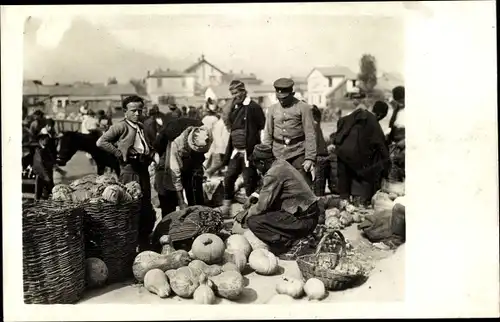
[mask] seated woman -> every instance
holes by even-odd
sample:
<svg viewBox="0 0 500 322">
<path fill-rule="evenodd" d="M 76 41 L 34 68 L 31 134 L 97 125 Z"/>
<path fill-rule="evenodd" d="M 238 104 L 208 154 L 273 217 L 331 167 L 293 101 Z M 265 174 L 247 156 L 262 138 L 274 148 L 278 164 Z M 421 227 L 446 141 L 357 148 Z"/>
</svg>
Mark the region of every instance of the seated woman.
<svg viewBox="0 0 500 322">
<path fill-rule="evenodd" d="M 200 205 L 204 205 L 203 180 L 203 162 L 206 160 L 204 154 L 209 150 L 212 140 L 211 133 L 203 126 L 186 126 L 184 130 L 178 135 L 172 133 L 179 129 L 179 125 L 186 125 L 190 123 L 178 119 L 170 122 L 166 126 L 159 134 L 154 145 L 155 149 L 161 153 L 160 160 L 156 170 L 155 181 L 155 188 L 158 194 L 163 217 L 176 210 L 177 205 L 182 210 L 188 206 Z M 187 204 L 185 203 L 183 192 L 186 194 Z"/>
<path fill-rule="evenodd" d="M 305 251 L 309 250 L 308 240 L 317 225 L 321 210 L 318 206 L 318 199 L 301 173 L 285 160 L 277 159 L 273 156 L 272 147 L 258 143 L 254 149 L 251 159 L 258 171 L 263 177 L 262 184 L 257 203 L 252 205 L 245 211 L 237 215 L 236 219 L 243 227 L 247 226 L 255 236 L 270 246 L 270 250 L 281 258 L 289 260 L 296 256 L 302 255 Z"/>
</svg>

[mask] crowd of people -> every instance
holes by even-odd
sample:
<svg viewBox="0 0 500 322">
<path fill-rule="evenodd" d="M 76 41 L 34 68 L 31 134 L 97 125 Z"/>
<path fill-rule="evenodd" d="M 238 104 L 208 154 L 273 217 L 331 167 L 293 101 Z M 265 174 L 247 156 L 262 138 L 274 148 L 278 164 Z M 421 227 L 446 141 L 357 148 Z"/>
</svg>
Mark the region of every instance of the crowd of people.
<svg viewBox="0 0 500 322">
<path fill-rule="evenodd" d="M 143 115 L 145 104 L 140 96 L 131 96 L 124 99 L 121 106 L 125 114 L 124 120 L 114 123 L 99 112 L 96 117 L 92 111 L 86 111 L 81 131 L 102 131 L 95 145 L 116 157 L 121 163 L 120 181 L 125 184 L 132 181 L 140 182 L 143 193 L 139 238 L 141 249 L 150 249 L 156 215 L 151 200 L 151 188 L 157 192 L 163 218 L 178 209 L 182 210 L 190 206 L 204 205 L 203 182 L 208 177 L 223 174 L 224 200 L 220 209 L 222 216 L 234 218 L 237 224 L 249 229 L 278 255 L 296 251 L 303 239 L 310 235 L 323 216 L 318 198 L 325 195 L 326 187 L 346 202 L 359 207 L 368 207 L 372 196 L 380 187 L 382 179 L 404 180 L 404 159 L 405 143 L 404 120 L 404 87 L 394 88 L 392 102 L 378 101 L 370 105 L 362 96 L 355 100 L 356 110 L 338 120 L 336 131 L 325 140 L 321 127 L 322 112 L 319 108 L 295 97 L 292 79 L 280 78 L 274 84 L 278 102 L 265 110 L 249 97 L 244 83 L 235 79 L 228 85 L 233 100 L 221 107 L 209 98 L 205 104 L 203 118 L 196 109 L 179 109 L 173 100 L 168 100 L 166 112 L 161 112 L 156 104 L 151 108 L 148 116 Z M 40 132 L 49 122 L 38 114 L 29 127 L 29 135 L 37 135 L 42 151 L 49 147 L 46 140 L 52 137 Z M 247 200 L 239 214 L 231 213 L 237 181 L 241 175 Z M 379 122 L 389 114 L 392 109 L 389 132 L 385 134 Z M 40 170 L 40 176 L 54 184 L 51 177 Z M 151 167 L 155 171 L 151 179 Z"/>
</svg>

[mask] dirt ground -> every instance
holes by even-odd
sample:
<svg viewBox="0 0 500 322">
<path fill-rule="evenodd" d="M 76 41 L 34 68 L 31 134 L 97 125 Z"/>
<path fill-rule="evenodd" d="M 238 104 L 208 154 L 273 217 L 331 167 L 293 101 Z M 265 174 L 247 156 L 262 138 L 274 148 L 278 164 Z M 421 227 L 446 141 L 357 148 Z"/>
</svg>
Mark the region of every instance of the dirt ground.
<svg viewBox="0 0 500 322">
<path fill-rule="evenodd" d="M 369 256 L 379 259 L 374 270 L 367 281 L 362 285 L 352 289 L 336 292 L 330 292 L 327 298 L 322 302 L 357 301 L 403 301 L 405 292 L 404 280 L 405 248 L 403 244 L 396 252 L 373 249 Z M 111 285 L 101 289 L 89 291 L 80 302 L 88 304 L 108 303 L 119 304 L 146 304 L 161 303 L 165 304 L 180 303 L 192 303 L 192 300 L 181 299 L 177 296 L 172 296 L 166 299 L 161 299 L 155 295 L 148 292 L 143 286 L 137 285 L 132 281 Z M 272 276 L 261 276 L 250 270 L 244 273 L 246 285 L 240 300 L 233 302 L 223 299 L 217 300 L 222 304 L 242 304 L 246 303 L 259 304 L 266 303 L 275 293 L 274 286 L 282 276 L 287 276 L 300 278 L 301 274 L 295 261 L 285 261 L 279 260 L 280 269 L 279 274 Z M 72 181 L 86 174 L 95 173 L 96 169 L 92 167 L 83 153 L 77 153 L 64 169 L 68 171 L 68 176 L 63 180 L 56 172 L 55 177 L 56 183 L 63 181 Z M 343 231 L 345 237 L 354 245 L 363 245 L 365 249 L 369 243 L 361 237 L 355 224 Z M 304 298 L 296 301 L 306 301 Z"/>
</svg>

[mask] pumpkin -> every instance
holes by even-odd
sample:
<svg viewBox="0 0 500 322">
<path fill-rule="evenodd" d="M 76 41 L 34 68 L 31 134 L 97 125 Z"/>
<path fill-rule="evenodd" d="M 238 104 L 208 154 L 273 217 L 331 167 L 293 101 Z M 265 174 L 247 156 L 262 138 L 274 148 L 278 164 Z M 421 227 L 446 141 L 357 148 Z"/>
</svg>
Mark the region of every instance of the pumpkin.
<svg viewBox="0 0 500 322">
<path fill-rule="evenodd" d="M 159 241 L 162 246 L 161 256 L 162 255 L 168 255 L 174 253 L 175 251 L 171 243 L 171 239 L 169 235 L 163 235 L 160 239 Z"/>
<path fill-rule="evenodd" d="M 59 190 L 52 194 L 52 200 L 59 201 L 72 201 L 72 194 L 71 192 L 67 192 L 63 190 Z"/>
<path fill-rule="evenodd" d="M 202 261 L 200 260 L 194 260 L 189 263 L 188 267 L 199 270 L 201 272 L 208 276 L 214 276 L 220 274 L 222 271 L 221 267 L 217 265 L 208 265 Z"/>
<path fill-rule="evenodd" d="M 80 190 L 75 190 L 72 194 L 72 201 L 76 203 L 82 203 L 86 202 L 90 200 L 92 196 L 91 195 L 88 190 L 78 189 Z"/>
<path fill-rule="evenodd" d="M 105 263 L 101 259 L 92 257 L 86 259 L 86 269 L 85 267 L 87 285 L 92 288 L 93 287 L 97 287 L 103 285 L 106 281 L 108 277 L 108 269 Z"/>
<path fill-rule="evenodd" d="M 200 284 L 193 294 L 193 298 L 196 303 L 201 304 L 206 304 L 210 305 L 215 303 L 215 295 L 212 289 L 208 284 L 207 276 L 206 275 L 202 273 L 199 278 L 200 280 Z"/>
<path fill-rule="evenodd" d="M 149 270 L 146 274 L 144 278 L 144 285 L 147 290 L 152 293 L 157 295 L 161 298 L 165 298 L 169 296 L 171 292 L 171 289 L 166 275 L 162 270 L 158 268 L 156 269 Z"/>
<path fill-rule="evenodd" d="M 307 296 L 308 300 L 319 300 L 323 299 L 326 295 L 326 291 L 324 283 L 320 280 L 316 278 L 311 278 L 306 281 L 306 282 L 304 286 L 304 291 Z"/>
<path fill-rule="evenodd" d="M 220 263 L 222 259 L 225 248 L 224 243 L 221 238 L 214 234 L 206 233 L 202 234 L 195 239 L 192 245 L 192 251 L 195 258 L 200 260 L 208 264 Z"/>
<path fill-rule="evenodd" d="M 173 291 L 179 296 L 185 298 L 192 298 L 195 291 L 200 285 L 199 280 L 201 273 L 197 270 L 185 266 L 177 269 L 170 280 L 170 285 Z"/>
<path fill-rule="evenodd" d="M 229 271 L 235 271 L 240 272 L 240 271 L 236 265 L 236 264 L 230 262 L 226 262 L 222 267 L 222 271 L 224 272 Z"/>
<path fill-rule="evenodd" d="M 95 183 L 97 184 L 101 184 L 110 185 L 118 183 L 118 180 L 112 175 L 108 174 L 104 174 L 96 178 Z"/>
<path fill-rule="evenodd" d="M 247 264 L 247 258 L 244 252 L 239 250 L 235 251 L 231 251 L 225 250 L 223 256 L 223 264 L 228 263 L 234 263 L 238 269 L 239 272 L 243 272 Z"/>
<path fill-rule="evenodd" d="M 234 300 L 238 298 L 242 292 L 244 285 L 244 281 L 243 276 L 239 272 L 233 271 L 228 271 L 220 274 L 216 276 L 210 277 L 210 279 L 214 285 L 215 294 L 219 296 L 230 300 Z"/>
<path fill-rule="evenodd" d="M 327 217 L 325 221 L 325 227 L 326 225 L 327 229 L 334 230 L 339 230 L 343 228 L 343 226 L 340 220 L 340 218 L 332 216 L 331 217 Z"/>
<path fill-rule="evenodd" d="M 144 251 L 138 254 L 135 259 L 132 267 L 134 276 L 138 280 L 136 281 L 142 282 L 147 271 L 157 268 L 161 269 L 162 271 L 166 271 L 170 269 L 176 269 L 188 265 L 190 261 L 190 259 L 186 251 L 179 250 L 167 255 L 162 255 L 152 251 Z"/>
<path fill-rule="evenodd" d="M 71 194 L 73 190 L 73 189 L 68 186 L 68 185 L 63 184 L 59 184 L 54 186 L 51 192 L 52 192 L 52 194 L 56 193 L 60 191 L 61 191 L 67 194 Z"/>
<path fill-rule="evenodd" d="M 249 259 L 249 266 L 259 274 L 264 275 L 272 275 L 277 271 L 278 267 L 278 260 L 276 256 L 268 250 L 264 249 L 256 249 L 250 254 Z"/>
<path fill-rule="evenodd" d="M 353 218 L 351 214 L 348 212 L 346 211 L 341 213 L 340 220 L 341 224 L 346 227 L 351 225 L 353 222 Z"/>
<path fill-rule="evenodd" d="M 103 192 L 102 197 L 104 200 L 117 204 L 123 199 L 123 189 L 118 185 L 114 184 L 106 187 Z"/>
<path fill-rule="evenodd" d="M 127 183 L 125 186 L 126 192 L 130 194 L 130 196 L 134 199 L 138 199 L 142 196 L 142 192 L 141 187 L 139 183 L 135 181 L 134 181 Z"/>
<path fill-rule="evenodd" d="M 242 235 L 236 234 L 232 234 L 234 235 L 229 236 L 225 242 L 226 246 L 226 250 L 233 251 L 238 251 L 236 250 L 242 251 L 247 259 L 252 250 L 252 247 L 247 239 Z"/>
<path fill-rule="evenodd" d="M 282 277 L 280 281 L 277 283 L 276 288 L 276 292 L 279 294 L 285 294 L 290 296 L 294 298 L 299 298 L 303 295 L 304 291 L 303 289 L 304 285 L 304 283 L 302 280 L 288 277 Z"/>
<path fill-rule="evenodd" d="M 288 295 L 284 294 L 276 294 L 265 303 L 268 304 L 281 304 L 290 303 L 294 301 L 294 298 Z"/>
<path fill-rule="evenodd" d="M 260 249 L 264 249 L 269 250 L 269 246 L 258 238 L 256 237 L 252 231 L 248 229 L 243 234 L 243 236 L 247 239 L 250 244 L 252 248 L 252 250 Z"/>
</svg>

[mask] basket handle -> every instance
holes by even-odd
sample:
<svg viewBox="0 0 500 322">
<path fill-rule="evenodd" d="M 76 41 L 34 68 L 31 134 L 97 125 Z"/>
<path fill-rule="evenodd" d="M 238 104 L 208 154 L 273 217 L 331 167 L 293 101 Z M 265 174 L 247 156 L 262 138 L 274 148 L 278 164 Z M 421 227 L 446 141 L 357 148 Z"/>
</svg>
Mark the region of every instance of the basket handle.
<svg viewBox="0 0 500 322">
<path fill-rule="evenodd" d="M 342 233 L 339 230 L 335 230 L 331 232 L 327 232 L 322 238 L 318 244 L 315 254 L 316 255 L 318 255 L 321 250 L 323 246 L 323 245 L 328 237 L 333 234 L 338 236 L 341 242 L 342 249 L 341 254 L 345 253 L 346 247 L 346 242 L 345 238 Z"/>
</svg>

